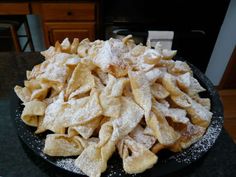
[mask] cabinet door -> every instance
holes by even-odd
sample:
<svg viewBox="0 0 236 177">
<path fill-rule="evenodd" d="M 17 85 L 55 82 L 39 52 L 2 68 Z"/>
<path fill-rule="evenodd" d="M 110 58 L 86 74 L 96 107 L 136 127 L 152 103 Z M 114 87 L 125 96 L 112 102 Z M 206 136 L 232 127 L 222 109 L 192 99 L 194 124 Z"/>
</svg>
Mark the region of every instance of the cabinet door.
<svg viewBox="0 0 236 177">
<path fill-rule="evenodd" d="M 95 19 L 95 3 L 93 2 L 82 2 L 70 3 L 66 2 L 68 3 L 41 3 L 41 8 L 44 20 L 48 22 L 53 22 L 58 21 L 56 22 L 73 21 L 94 21 Z"/>
<path fill-rule="evenodd" d="M 89 38 L 90 40 L 94 40 L 95 32 L 95 23 L 93 22 L 65 22 L 57 23 L 51 22 L 49 23 L 44 23 L 45 33 L 45 39 L 46 47 L 49 47 L 50 45 L 54 45 L 56 41 L 62 42 L 63 39 L 67 37 L 68 37 L 71 42 L 72 42 L 73 38 L 79 38 L 80 41 L 86 38 Z"/>
</svg>

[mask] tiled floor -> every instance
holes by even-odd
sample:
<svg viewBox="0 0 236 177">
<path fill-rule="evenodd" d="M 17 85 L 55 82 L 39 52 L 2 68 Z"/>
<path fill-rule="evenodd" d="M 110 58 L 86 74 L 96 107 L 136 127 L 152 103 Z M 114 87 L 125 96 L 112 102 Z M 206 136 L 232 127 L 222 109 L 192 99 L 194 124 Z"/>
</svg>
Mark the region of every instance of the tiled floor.
<svg viewBox="0 0 236 177">
<path fill-rule="evenodd" d="M 236 89 L 232 90 L 221 90 L 219 91 L 221 99 L 223 103 L 224 107 L 224 126 L 227 131 L 234 140 L 235 144 L 236 142 Z"/>
</svg>

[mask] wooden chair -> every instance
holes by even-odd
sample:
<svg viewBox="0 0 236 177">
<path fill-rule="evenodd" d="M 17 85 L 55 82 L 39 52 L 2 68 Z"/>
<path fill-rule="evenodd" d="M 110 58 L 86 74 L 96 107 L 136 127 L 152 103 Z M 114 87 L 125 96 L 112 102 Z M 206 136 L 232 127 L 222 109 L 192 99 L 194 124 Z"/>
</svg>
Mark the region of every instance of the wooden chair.
<svg viewBox="0 0 236 177">
<path fill-rule="evenodd" d="M 29 45 L 31 51 L 35 51 L 33 43 L 31 34 L 26 15 L 13 15 L 9 16 L 1 16 L 0 19 L 0 40 L 3 39 L 12 40 L 12 42 L 14 46 L 15 51 L 20 52 L 24 52 L 28 45 Z M 18 35 L 17 32 L 21 26 L 22 25 L 24 25 L 24 27 L 26 34 L 24 35 Z M 19 38 L 26 38 L 26 40 L 25 44 L 21 47 Z M 3 49 L 7 51 L 12 50 L 10 49 Z M 5 45 L 1 42 L 0 41 L 1 45 Z"/>
</svg>

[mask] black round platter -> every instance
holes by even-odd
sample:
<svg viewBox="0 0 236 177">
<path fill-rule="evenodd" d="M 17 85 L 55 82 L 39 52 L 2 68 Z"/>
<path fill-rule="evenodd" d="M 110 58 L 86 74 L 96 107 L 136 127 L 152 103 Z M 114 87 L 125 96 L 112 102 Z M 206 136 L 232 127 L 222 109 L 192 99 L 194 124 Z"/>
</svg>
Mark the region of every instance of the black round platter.
<svg viewBox="0 0 236 177">
<path fill-rule="evenodd" d="M 139 174 L 131 175 L 125 173 L 122 166 L 122 161 L 117 154 L 114 154 L 108 162 L 108 167 L 105 173 L 101 174 L 105 177 L 131 176 L 144 177 L 144 176 L 155 177 L 166 175 L 175 172 L 188 166 L 202 157 L 213 145 L 221 131 L 223 124 L 223 108 L 218 94 L 212 83 L 210 81 L 202 72 L 192 65 L 188 63 L 192 69 L 195 77 L 206 90 L 202 95 L 203 97 L 207 97 L 211 99 L 211 112 L 213 112 L 212 120 L 206 132 L 202 138 L 188 148 L 179 153 L 161 152 L 160 153 L 158 161 L 151 169 L 147 170 L 143 173 Z M 11 107 L 12 119 L 14 120 L 18 134 L 23 143 L 37 155 L 45 161 L 62 170 L 75 174 L 76 176 L 80 176 L 84 175 L 80 170 L 74 166 L 74 161 L 76 157 L 61 158 L 48 156 L 43 153 L 44 142 L 46 134 L 38 135 L 34 133 L 35 129 L 25 124 L 20 118 L 23 108 L 22 104 L 15 94 L 11 97 Z"/>
</svg>

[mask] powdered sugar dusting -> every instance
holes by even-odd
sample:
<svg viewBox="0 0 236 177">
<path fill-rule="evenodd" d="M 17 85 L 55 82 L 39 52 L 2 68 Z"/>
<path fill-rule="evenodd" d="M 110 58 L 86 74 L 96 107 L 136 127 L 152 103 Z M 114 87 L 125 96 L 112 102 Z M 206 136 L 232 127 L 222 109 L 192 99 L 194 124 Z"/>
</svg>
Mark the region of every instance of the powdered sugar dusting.
<svg viewBox="0 0 236 177">
<path fill-rule="evenodd" d="M 144 129 L 139 125 L 130 133 L 130 137 L 134 139 L 137 143 L 139 143 L 143 145 L 148 149 L 149 149 L 155 144 L 156 140 L 156 138 L 150 135 L 146 135 L 144 132 Z"/>
<path fill-rule="evenodd" d="M 216 139 L 221 131 L 222 127 L 222 123 L 223 117 L 221 116 L 217 116 L 219 117 L 213 117 L 211 125 L 208 128 L 205 134 L 200 140 L 195 143 L 189 148 L 180 153 L 179 153 L 174 156 L 170 157 L 170 159 L 174 159 L 176 162 L 180 163 L 184 163 L 189 164 L 198 159 L 203 155 L 203 153 L 207 152 L 214 143 Z"/>
<path fill-rule="evenodd" d="M 106 175 L 104 176 L 108 177 L 112 177 L 117 176 L 115 177 L 119 176 L 121 177 L 125 175 L 127 173 L 123 170 L 122 166 L 117 166 L 117 164 L 112 165 L 114 164 L 110 165 L 108 168 L 109 173 Z M 129 174 L 130 177 L 135 177 L 139 174 Z"/>
<path fill-rule="evenodd" d="M 79 168 L 75 166 L 74 161 L 75 163 L 75 159 L 71 158 L 67 158 L 65 159 L 61 159 L 56 161 L 56 164 L 57 166 L 67 170 L 73 172 L 77 174 L 85 175 Z"/>
</svg>

